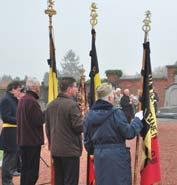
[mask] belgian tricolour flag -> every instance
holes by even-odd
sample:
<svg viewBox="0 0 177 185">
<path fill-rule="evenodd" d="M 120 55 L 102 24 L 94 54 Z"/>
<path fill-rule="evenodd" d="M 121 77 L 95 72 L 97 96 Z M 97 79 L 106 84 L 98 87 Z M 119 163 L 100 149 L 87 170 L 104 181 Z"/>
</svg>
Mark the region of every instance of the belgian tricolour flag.
<svg viewBox="0 0 177 185">
<path fill-rule="evenodd" d="M 96 89 L 101 83 L 99 72 L 98 62 L 97 57 L 96 47 L 95 44 L 96 34 L 95 29 L 92 29 L 91 33 L 92 35 L 92 47 L 90 52 L 91 60 L 91 68 L 89 76 L 90 76 L 90 108 L 96 100 L 97 98 L 96 93 Z M 95 185 L 95 181 L 94 166 L 94 161 L 93 156 L 88 155 L 87 160 L 87 185 Z"/>
<path fill-rule="evenodd" d="M 152 78 L 151 64 L 150 57 L 150 43 L 148 42 L 143 43 L 144 49 L 144 63 L 142 71 L 143 79 L 143 83 L 142 104 L 142 108 L 144 116 L 143 123 L 144 121 L 144 126 L 145 126 L 142 132 L 143 140 L 143 152 L 142 156 L 141 177 L 141 185 L 152 185 L 161 181 L 160 166 L 159 146 L 158 141 L 158 131 L 156 117 L 154 105 L 154 96 Z"/>
<path fill-rule="evenodd" d="M 50 51 L 50 59 L 48 59 L 48 63 L 50 67 L 49 73 L 48 90 L 48 103 L 55 99 L 58 95 L 58 82 L 57 75 L 56 64 L 55 51 L 55 47 L 53 37 L 53 35 L 51 31 L 49 34 Z"/>
<path fill-rule="evenodd" d="M 95 102 L 97 98 L 96 97 L 96 89 L 101 83 L 99 72 L 98 62 L 96 48 L 95 44 L 96 34 L 95 29 L 92 29 L 91 33 L 92 35 L 92 48 L 90 52 L 91 60 L 91 67 L 90 74 L 89 74 L 91 82 L 90 83 L 90 106 L 92 106 L 94 102 Z"/>
<path fill-rule="evenodd" d="M 50 58 L 48 59 L 48 63 L 50 68 L 49 71 L 48 88 L 48 103 L 49 103 L 55 99 L 58 95 L 58 82 L 57 75 L 56 64 L 55 51 L 55 47 L 53 37 L 52 30 L 50 30 L 49 35 L 49 40 Z M 51 161 L 51 185 L 54 185 L 54 168 L 52 163 L 52 159 Z"/>
</svg>

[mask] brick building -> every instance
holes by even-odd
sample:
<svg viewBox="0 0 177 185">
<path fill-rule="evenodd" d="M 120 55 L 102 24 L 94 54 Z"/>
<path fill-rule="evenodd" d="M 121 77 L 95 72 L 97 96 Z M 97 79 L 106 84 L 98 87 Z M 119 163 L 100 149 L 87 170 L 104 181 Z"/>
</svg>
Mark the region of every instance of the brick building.
<svg viewBox="0 0 177 185">
<path fill-rule="evenodd" d="M 166 91 L 168 88 L 176 83 L 177 86 L 177 74 L 175 75 L 177 68 L 177 63 L 173 65 L 167 65 L 166 68 L 166 74 L 159 76 L 153 76 L 153 84 L 154 90 L 158 93 L 159 99 L 159 107 L 164 107 L 165 99 L 165 95 Z M 137 95 L 137 93 L 138 89 L 142 89 L 141 78 L 141 76 L 140 75 L 128 76 L 124 76 L 120 78 L 118 78 L 118 76 L 111 74 L 110 74 L 106 77 L 108 77 L 108 82 L 110 82 L 112 83 L 114 87 L 120 87 L 122 90 L 128 88 L 132 94 Z M 47 87 L 46 87 L 42 85 L 41 88 L 40 102 L 43 108 L 44 108 L 47 103 L 47 91 L 48 91 Z M 9 82 L 0 82 L 0 98 L 1 98 L 5 91 L 5 89 L 7 85 Z M 175 100 L 176 105 L 177 104 L 177 100 Z M 177 93 L 176 91 L 175 95 Z"/>
<path fill-rule="evenodd" d="M 153 76 L 153 86 L 154 90 L 158 93 L 159 99 L 159 107 L 163 107 L 164 106 L 165 96 L 166 89 L 170 86 L 175 83 L 175 73 L 177 68 L 177 64 L 173 64 L 175 65 L 167 65 L 166 68 L 167 73 L 162 76 Z M 138 89 L 142 89 L 142 86 L 141 79 L 140 75 L 130 76 L 124 76 L 120 78 L 117 77 L 117 76 L 110 74 L 108 76 L 108 81 L 112 83 L 115 87 L 120 87 L 122 90 L 128 88 L 132 94 L 137 95 L 137 93 Z"/>
</svg>

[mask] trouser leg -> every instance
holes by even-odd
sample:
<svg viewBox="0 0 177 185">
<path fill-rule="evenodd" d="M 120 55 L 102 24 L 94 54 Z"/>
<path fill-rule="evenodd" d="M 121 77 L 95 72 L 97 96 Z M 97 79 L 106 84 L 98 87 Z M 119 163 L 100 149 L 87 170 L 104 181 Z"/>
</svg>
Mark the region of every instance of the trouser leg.
<svg viewBox="0 0 177 185">
<path fill-rule="evenodd" d="M 40 156 L 41 146 L 36 146 L 34 147 L 21 147 L 21 154 L 22 164 L 21 175 L 20 184 L 23 185 L 35 185 L 37 181 L 39 174 L 39 170 Z"/>
<path fill-rule="evenodd" d="M 64 157 L 63 159 L 62 157 L 62 162 L 64 170 L 64 177 L 65 175 L 64 181 L 64 185 L 78 185 L 79 177 L 79 157 Z"/>
<path fill-rule="evenodd" d="M 55 185 L 78 185 L 79 178 L 79 174 L 80 158 L 78 157 L 53 157 L 54 161 L 55 173 Z"/>
<path fill-rule="evenodd" d="M 55 177 L 54 176 L 55 185 L 64 185 L 64 175 L 63 170 L 61 157 L 53 157 L 54 164 L 53 162 L 54 165 Z"/>
<path fill-rule="evenodd" d="M 14 152 L 4 151 L 3 154 L 2 169 L 2 185 L 14 185 L 12 180 L 13 178 L 13 173 L 15 168 L 16 156 L 16 152 Z"/>
</svg>

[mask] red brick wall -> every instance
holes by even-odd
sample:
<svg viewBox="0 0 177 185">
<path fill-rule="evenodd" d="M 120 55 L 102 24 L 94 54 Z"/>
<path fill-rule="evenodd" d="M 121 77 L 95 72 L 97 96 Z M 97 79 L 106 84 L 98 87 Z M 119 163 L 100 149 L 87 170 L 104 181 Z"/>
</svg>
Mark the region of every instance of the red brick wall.
<svg viewBox="0 0 177 185">
<path fill-rule="evenodd" d="M 174 83 L 174 73 L 177 66 L 175 65 L 168 65 L 167 68 L 167 77 L 159 78 L 158 79 L 156 78 L 153 79 L 153 86 L 154 90 L 158 93 L 159 99 L 159 104 L 158 102 L 159 107 L 163 107 L 164 105 L 165 95 L 165 91 L 168 86 Z M 131 79 L 119 79 L 117 82 L 117 86 L 121 88 L 122 90 L 125 89 L 129 89 L 131 93 L 132 94 L 137 95 L 137 93 L 138 89 L 142 89 L 142 87 L 140 79 L 134 78 Z M 115 75 L 111 75 L 109 76 L 108 77 L 108 81 L 110 81 L 110 83 L 112 79 L 116 79 L 113 76 Z"/>
<path fill-rule="evenodd" d="M 159 107 L 163 107 L 164 103 L 165 94 L 165 90 L 168 85 L 168 80 L 166 79 L 153 79 L 153 86 L 154 90 L 158 93 L 159 99 Z M 119 86 L 122 90 L 128 88 L 132 94 L 137 95 L 138 89 L 142 89 L 142 84 L 140 80 L 141 79 L 131 80 L 133 79 L 129 80 L 124 80 L 124 79 L 119 81 Z"/>
<path fill-rule="evenodd" d="M 166 65 L 167 69 L 168 83 L 169 85 L 173 83 L 174 81 L 174 74 L 177 67 L 177 66 L 172 65 L 168 65 L 167 67 Z"/>
</svg>

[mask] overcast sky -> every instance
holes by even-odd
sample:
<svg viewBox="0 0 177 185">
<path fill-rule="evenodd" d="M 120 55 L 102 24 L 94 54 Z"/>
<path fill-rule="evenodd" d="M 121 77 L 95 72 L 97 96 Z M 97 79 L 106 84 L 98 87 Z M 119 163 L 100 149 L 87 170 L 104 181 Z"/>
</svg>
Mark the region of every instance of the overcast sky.
<svg viewBox="0 0 177 185">
<path fill-rule="evenodd" d="M 96 27 L 97 36 L 96 43 L 101 78 L 105 76 L 104 73 L 106 69 L 122 69 L 124 73 L 131 75 L 140 72 L 142 57 L 142 43 L 144 38 L 144 34 L 142 28 L 145 10 L 150 10 L 152 14 L 151 22 L 152 20 L 150 35 L 152 68 L 169 64 L 174 64 L 177 59 L 177 14 L 176 10 L 177 4 L 176 0 L 132 0 L 95 0 L 98 7 L 98 23 Z M 25 75 L 37 77 L 41 81 L 43 78 L 44 73 L 48 71 L 47 59 L 49 55 L 48 40 L 48 17 L 43 13 L 47 6 L 47 0 L 1 0 L 0 9 L 0 76 L 7 74 L 24 78 Z M 91 35 L 90 31 L 91 27 L 89 21 L 90 17 L 90 6 L 92 1 L 88 0 L 55 0 L 55 6 L 57 11 L 57 15 L 53 17 L 53 23 L 55 34 L 55 39 L 57 67 L 60 71 L 60 63 L 63 57 L 70 48 L 80 57 L 80 64 L 83 64 L 86 70 L 87 79 L 90 69 L 90 60 L 89 53 L 91 45 Z"/>
</svg>

